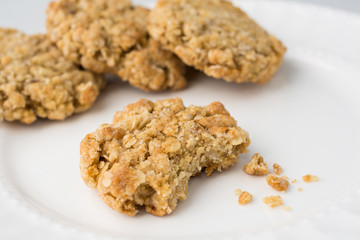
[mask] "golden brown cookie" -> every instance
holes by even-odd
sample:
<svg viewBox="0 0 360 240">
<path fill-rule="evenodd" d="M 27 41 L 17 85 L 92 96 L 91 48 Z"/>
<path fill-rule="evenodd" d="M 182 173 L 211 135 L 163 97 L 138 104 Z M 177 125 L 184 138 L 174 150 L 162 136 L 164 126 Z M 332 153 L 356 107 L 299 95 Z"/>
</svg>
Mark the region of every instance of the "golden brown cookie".
<svg viewBox="0 0 360 240">
<path fill-rule="evenodd" d="M 174 52 L 183 62 L 200 70 L 213 77 L 225 79 L 226 81 L 239 83 L 244 82 L 265 83 L 270 80 L 272 76 L 282 63 L 283 55 L 286 49 L 278 39 L 268 33 L 251 19 L 240 9 L 232 5 L 229 1 L 223 0 L 203 0 L 199 1 L 189 0 L 159 0 L 156 6 L 150 14 L 148 30 L 153 38 L 160 41 L 164 47 Z"/>
<path fill-rule="evenodd" d="M 146 26 L 149 10 L 142 7 L 133 7 L 130 0 L 59 0 L 49 4 L 47 12 L 47 30 L 49 38 L 61 49 L 65 56 L 75 62 L 80 64 L 86 69 L 99 73 L 110 73 L 119 75 L 124 81 L 129 81 L 131 85 L 147 91 L 157 91 L 169 89 L 176 90 L 184 87 L 186 83 L 184 76 L 185 66 L 174 54 L 161 48 L 160 44 L 153 42 L 147 31 Z"/>
<path fill-rule="evenodd" d="M 130 104 L 122 111 L 115 114 L 112 124 L 103 124 L 94 132 L 87 135 L 81 143 L 81 156 L 80 167 L 83 180 L 89 187 L 96 188 L 104 202 L 115 210 L 131 216 L 135 215 L 141 207 L 145 207 L 146 211 L 155 215 L 161 216 L 172 213 L 179 200 L 186 200 L 188 193 L 188 184 L 190 177 L 197 175 L 203 170 L 209 175 L 215 170 L 220 171 L 236 164 L 241 153 L 245 153 L 250 143 L 248 133 L 240 128 L 221 103 L 215 102 L 205 107 L 184 106 L 180 98 L 152 102 L 144 99 L 134 104 Z"/>
<path fill-rule="evenodd" d="M 0 120 L 13 121 L 19 121 L 28 124 L 32 123 L 38 118 L 47 118 L 53 120 L 62 120 L 69 116 L 86 110 L 92 106 L 100 91 L 105 85 L 105 79 L 101 76 L 87 71 L 81 70 L 79 66 L 66 59 L 58 49 L 47 39 L 45 35 L 35 35 L 29 36 L 23 33 L 13 29 L 6 29 L 0 28 Z"/>
</svg>

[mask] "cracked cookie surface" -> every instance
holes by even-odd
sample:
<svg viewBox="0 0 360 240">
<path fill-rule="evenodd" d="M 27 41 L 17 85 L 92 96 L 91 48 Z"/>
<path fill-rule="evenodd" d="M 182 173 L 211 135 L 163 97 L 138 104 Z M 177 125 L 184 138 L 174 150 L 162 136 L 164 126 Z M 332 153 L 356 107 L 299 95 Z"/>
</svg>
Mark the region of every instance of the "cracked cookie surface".
<svg viewBox="0 0 360 240">
<path fill-rule="evenodd" d="M 32 123 L 38 118 L 47 118 L 53 120 L 62 120 L 69 116 L 86 110 L 92 106 L 100 91 L 105 85 L 105 80 L 100 76 L 87 71 L 81 70 L 79 66 L 66 59 L 58 49 L 45 36 L 40 34 L 30 36 L 13 29 L 6 29 L 0 28 L 0 120 L 13 121 L 18 121 L 28 124 Z"/>
<path fill-rule="evenodd" d="M 186 200 L 188 193 L 188 184 L 190 177 L 200 174 L 203 169 L 209 176 L 214 171 L 220 171 L 236 164 L 241 153 L 245 153 L 250 143 L 248 133 L 240 128 L 221 103 L 214 102 L 204 108 L 195 106 L 185 107 L 180 98 L 152 102 L 144 99 L 129 105 L 122 111 L 116 113 L 112 124 L 103 124 L 94 132 L 87 135 L 82 141 L 80 150 L 81 154 L 80 167 L 83 180 L 89 187 L 96 188 L 103 200 L 113 209 L 133 217 L 143 206 L 148 213 L 160 216 L 170 214 L 175 208 L 179 200 Z"/>
<path fill-rule="evenodd" d="M 147 91 L 157 91 L 169 89 L 175 90 L 183 88 L 186 84 L 184 76 L 185 66 L 172 52 L 162 49 L 160 45 L 150 38 L 146 28 L 149 10 L 145 8 L 132 6 L 131 0 L 59 0 L 49 4 L 47 12 L 47 30 L 49 38 L 61 49 L 65 56 L 75 62 L 80 64 L 85 68 L 98 73 L 107 73 L 116 74 L 132 85 Z"/>
<path fill-rule="evenodd" d="M 229 2 L 225 0 L 204 0 L 200 1 L 188 0 L 159 0 L 156 6 L 152 11 L 149 18 L 149 24 L 148 29 L 152 37 L 161 42 L 164 47 L 174 52 L 183 62 L 204 72 L 208 75 L 217 78 L 222 78 L 229 82 L 244 82 L 265 83 L 270 80 L 272 76 L 282 63 L 282 59 L 286 49 L 278 39 L 268 33 L 251 19 L 240 9 L 234 6 Z"/>
</svg>

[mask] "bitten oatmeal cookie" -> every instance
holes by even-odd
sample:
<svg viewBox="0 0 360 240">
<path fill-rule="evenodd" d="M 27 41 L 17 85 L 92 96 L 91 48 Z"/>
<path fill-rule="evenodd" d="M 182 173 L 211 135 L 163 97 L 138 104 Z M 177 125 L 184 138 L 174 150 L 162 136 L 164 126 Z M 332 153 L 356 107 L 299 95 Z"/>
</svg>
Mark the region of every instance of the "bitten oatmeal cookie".
<svg viewBox="0 0 360 240">
<path fill-rule="evenodd" d="M 13 29 L 6 29 L 0 28 L 0 120 L 13 121 L 17 120 L 23 123 L 29 124 L 33 122 L 38 118 L 47 118 L 53 120 L 62 120 L 75 113 L 81 112 L 86 110 L 92 106 L 98 95 L 100 90 L 105 86 L 105 80 L 100 76 L 80 69 L 79 66 L 64 58 L 61 52 L 47 39 L 45 35 L 35 35 L 29 36 L 23 33 Z"/>
<path fill-rule="evenodd" d="M 286 49 L 278 39 L 268 33 L 258 25 L 240 9 L 234 6 L 230 2 L 223 0 L 204 0 L 200 1 L 188 0 L 159 0 L 156 6 L 150 15 L 148 29 L 152 37 L 161 42 L 163 46 L 177 54 L 183 62 L 204 72 L 208 75 L 217 78 L 222 78 L 230 82 L 245 82 L 266 83 L 280 66 Z"/>
<path fill-rule="evenodd" d="M 86 69 L 99 73 L 109 73 L 119 75 L 124 81 L 128 81 L 132 85 L 147 91 L 157 91 L 169 89 L 176 90 L 184 87 L 186 83 L 184 76 L 185 66 L 174 54 L 161 48 L 160 44 L 149 37 L 146 26 L 149 10 L 142 7 L 133 7 L 130 0 L 60 0 L 50 3 L 47 12 L 47 30 L 49 38 L 61 49 L 65 56 L 71 60 L 82 65 Z"/>
<path fill-rule="evenodd" d="M 87 135 L 81 144 L 81 156 L 80 167 L 83 180 L 90 187 L 96 188 L 104 201 L 115 210 L 133 217 L 143 205 L 148 213 L 160 216 L 170 214 L 176 207 L 178 200 L 186 200 L 188 193 L 188 183 L 191 176 L 197 175 L 204 169 L 208 176 L 215 170 L 220 171 L 236 164 L 241 153 L 245 153 L 250 142 L 247 132 L 240 128 L 221 103 L 215 102 L 205 107 L 190 106 L 185 108 L 180 98 L 152 102 L 144 99 L 129 105 L 122 111 L 116 113 L 112 124 L 103 124 L 93 133 Z"/>
</svg>

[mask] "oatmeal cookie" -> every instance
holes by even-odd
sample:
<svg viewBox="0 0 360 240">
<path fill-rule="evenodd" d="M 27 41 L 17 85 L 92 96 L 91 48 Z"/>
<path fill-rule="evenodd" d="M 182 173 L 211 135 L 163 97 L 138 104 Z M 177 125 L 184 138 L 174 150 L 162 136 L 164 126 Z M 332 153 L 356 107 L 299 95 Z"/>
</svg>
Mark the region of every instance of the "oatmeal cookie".
<svg viewBox="0 0 360 240">
<path fill-rule="evenodd" d="M 130 0 L 59 0 L 49 4 L 47 11 L 47 30 L 49 38 L 62 50 L 63 54 L 71 60 L 81 65 L 86 69 L 99 73 L 105 73 L 116 74 L 132 85 L 147 91 L 157 91 L 169 89 L 176 90 L 184 87 L 186 83 L 184 76 L 185 66 L 174 54 L 167 50 L 163 50 L 160 45 L 150 38 L 146 28 L 149 10 L 142 7 L 133 7 Z"/>
<path fill-rule="evenodd" d="M 61 52 L 47 39 L 45 35 L 35 35 L 29 36 L 23 33 L 13 29 L 6 29 L 0 28 L 0 120 L 13 121 L 18 121 L 28 124 L 32 123 L 38 118 L 47 118 L 53 120 L 62 120 L 75 113 L 81 112 L 86 110 L 92 106 L 98 95 L 100 90 L 105 86 L 105 80 L 100 76 L 87 71 L 81 70 L 79 66 L 64 58 Z"/>
<path fill-rule="evenodd" d="M 148 29 L 152 37 L 161 42 L 163 46 L 177 54 L 183 62 L 200 70 L 212 77 L 224 79 L 229 82 L 243 82 L 266 83 L 280 66 L 286 49 L 280 41 L 268 33 L 250 18 L 240 9 L 234 6 L 229 2 L 225 0 L 204 0 L 200 1 L 188 0 L 159 0 L 156 6 L 150 15 Z"/>
<path fill-rule="evenodd" d="M 97 189 L 102 199 L 113 209 L 133 217 L 143 205 L 150 214 L 161 216 L 171 213 L 176 207 L 178 200 L 186 200 L 188 193 L 188 183 L 191 176 L 197 175 L 204 169 L 208 176 L 215 170 L 220 171 L 236 164 L 241 153 L 245 153 L 250 142 L 248 133 L 240 128 L 221 103 L 215 102 L 205 107 L 190 106 L 185 108 L 180 98 L 152 102 L 144 99 L 129 105 L 122 111 L 115 114 L 112 124 L 103 124 L 94 132 L 86 136 L 81 143 L 81 156 L 80 167 L 83 180 L 90 187 Z"/>
</svg>

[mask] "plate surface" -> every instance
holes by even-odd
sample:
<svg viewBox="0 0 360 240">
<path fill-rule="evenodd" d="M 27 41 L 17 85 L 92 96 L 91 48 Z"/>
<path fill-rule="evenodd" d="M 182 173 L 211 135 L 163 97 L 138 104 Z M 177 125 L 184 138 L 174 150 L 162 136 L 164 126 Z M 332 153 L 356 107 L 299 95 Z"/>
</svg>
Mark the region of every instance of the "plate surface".
<svg viewBox="0 0 360 240">
<path fill-rule="evenodd" d="M 181 239 L 185 238 L 204 239 L 230 239 L 240 237 L 283 236 L 307 222 L 315 221 L 314 216 L 330 216 L 336 220 L 335 206 L 342 211 L 347 211 L 343 201 L 351 198 L 359 201 L 360 137 L 360 85 L 359 58 L 352 47 L 360 37 L 353 29 L 360 29 L 360 17 L 299 4 L 233 1 L 242 7 L 262 25 L 281 39 L 288 48 L 283 66 L 267 85 L 233 84 L 210 78 L 197 71 L 192 71 L 188 74 L 189 84 L 187 88 L 178 92 L 145 93 L 115 79 L 111 79 L 108 86 L 90 111 L 70 118 L 63 122 L 40 121 L 30 126 L 13 123 L 0 123 L 0 189 L 8 193 L 9 198 L 0 198 L 0 203 L 16 198 L 20 206 L 26 206 L 23 216 L 35 211 L 38 215 L 37 220 L 50 219 L 46 224 L 65 226 L 62 231 L 73 229 L 79 230 L 74 235 L 87 238 L 85 233 L 124 239 Z M 186 105 L 206 105 L 216 100 L 223 103 L 241 127 L 249 131 L 252 142 L 249 154 L 241 156 L 239 164 L 233 168 L 211 177 L 194 177 L 190 183 L 188 200 L 181 202 L 173 214 L 161 218 L 142 213 L 135 217 L 127 217 L 108 208 L 97 195 L 96 191 L 85 187 L 79 173 L 79 143 L 86 134 L 93 131 L 102 123 L 111 122 L 113 113 L 142 98 L 154 100 L 181 97 Z M 267 185 L 264 177 L 250 177 L 241 170 L 254 152 L 260 152 L 270 166 L 276 162 L 284 168 L 284 175 L 299 180 L 285 193 L 277 193 Z M 6 1 L 0 12 L 0 25 L 16 27 L 31 33 L 42 31 L 46 1 L 36 1 L 29 14 L 36 16 L 34 22 L 22 19 L 12 20 L 11 14 L 5 12 L 13 10 L 17 1 Z M 280 208 L 270 209 L 261 202 L 264 196 L 281 194 L 285 204 L 293 209 L 287 213 Z M 234 191 L 239 188 L 248 191 L 254 195 L 253 202 L 246 206 L 239 206 Z M 321 182 L 310 184 L 302 183 L 301 176 L 310 173 L 320 177 Z M 320 223 L 312 231 L 320 236 L 331 237 L 327 228 L 323 229 Z M 360 222 L 350 223 L 342 231 L 359 232 Z M 357 207 L 348 219 L 360 220 L 360 211 Z M 137 1 L 151 7 L 155 1 Z M 27 0 L 19 11 L 26 11 Z M 323 41 L 331 34 L 333 38 L 328 42 Z M 341 29 L 342 35 L 333 33 Z M 7 221 L 0 216 L 0 223 Z M 296 191 L 299 187 L 303 188 L 302 192 Z"/>
</svg>

